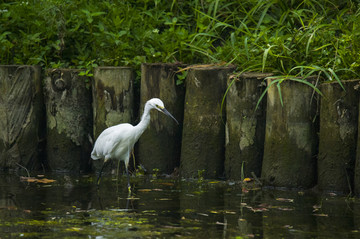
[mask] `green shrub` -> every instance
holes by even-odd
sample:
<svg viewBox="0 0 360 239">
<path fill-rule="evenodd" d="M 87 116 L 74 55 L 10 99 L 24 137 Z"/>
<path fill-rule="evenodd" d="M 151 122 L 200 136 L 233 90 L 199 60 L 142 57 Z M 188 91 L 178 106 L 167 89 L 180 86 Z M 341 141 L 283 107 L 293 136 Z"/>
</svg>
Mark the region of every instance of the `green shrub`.
<svg viewBox="0 0 360 239">
<path fill-rule="evenodd" d="M 138 69 L 141 63 L 150 62 L 216 63 L 223 62 L 236 64 L 240 70 L 247 70 L 273 72 L 286 76 L 304 76 L 318 72 L 329 80 L 335 80 L 338 76 L 355 77 L 360 71 L 360 5 L 354 1 L 276 0 L 198 0 L 184 1 L 146 0 L 134 1 L 108 0 L 104 1 L 84 0 L 75 1 L 45 0 L 26 1 L 8 1 L 0 4 L 0 64 L 39 64 L 46 68 L 70 67 L 87 69 L 86 74 L 90 74 L 93 67 L 100 65 L 129 65 Z"/>
</svg>

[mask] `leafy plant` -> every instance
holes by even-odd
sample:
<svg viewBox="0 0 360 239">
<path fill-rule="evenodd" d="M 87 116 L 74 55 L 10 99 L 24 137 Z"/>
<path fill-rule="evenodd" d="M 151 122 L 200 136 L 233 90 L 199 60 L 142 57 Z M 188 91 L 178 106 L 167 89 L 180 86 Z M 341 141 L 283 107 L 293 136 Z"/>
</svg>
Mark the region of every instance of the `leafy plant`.
<svg viewBox="0 0 360 239">
<path fill-rule="evenodd" d="M 270 0 L 245 0 L 240 2 L 227 0 L 203 1 L 194 0 L 188 1 L 150 1 L 146 0 L 134 1 L 102 1 L 86 0 L 75 1 L 42 0 L 29 2 L 17 1 L 0 3 L 0 63 L 5 64 L 39 64 L 46 68 L 63 67 L 84 69 L 82 74 L 92 75 L 92 67 L 110 65 L 114 66 L 125 65 L 133 66 L 138 73 L 142 62 L 182 62 L 187 64 L 228 62 L 237 65 L 241 72 L 245 69 L 253 71 L 272 72 L 285 78 L 290 76 L 303 77 L 310 73 L 321 72 L 321 77 L 326 80 L 335 80 L 356 77 L 360 69 L 360 4 L 350 0 L 342 1 L 325 0 L 320 2 L 315 0 L 300 1 Z"/>
</svg>

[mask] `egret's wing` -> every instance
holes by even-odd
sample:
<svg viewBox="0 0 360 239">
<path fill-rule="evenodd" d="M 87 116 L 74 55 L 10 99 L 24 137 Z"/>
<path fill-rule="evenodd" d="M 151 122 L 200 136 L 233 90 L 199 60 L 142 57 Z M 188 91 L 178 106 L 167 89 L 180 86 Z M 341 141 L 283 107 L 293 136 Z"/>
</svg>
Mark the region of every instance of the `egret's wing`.
<svg viewBox="0 0 360 239">
<path fill-rule="evenodd" d="M 127 142 L 131 134 L 133 127 L 131 124 L 121 124 L 111 127 L 110 127 L 103 131 L 99 136 L 95 143 L 91 156 L 94 159 L 98 159 L 103 158 L 107 155 L 113 154 L 112 153 L 114 149 L 114 148 L 120 145 L 124 145 L 124 146 L 128 144 Z"/>
</svg>

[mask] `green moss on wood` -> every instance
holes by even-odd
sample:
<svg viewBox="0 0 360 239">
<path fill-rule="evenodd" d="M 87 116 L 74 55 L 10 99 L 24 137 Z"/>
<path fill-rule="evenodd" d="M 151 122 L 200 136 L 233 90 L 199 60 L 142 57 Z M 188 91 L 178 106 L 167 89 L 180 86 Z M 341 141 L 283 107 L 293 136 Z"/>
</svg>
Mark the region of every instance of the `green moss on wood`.
<svg viewBox="0 0 360 239">
<path fill-rule="evenodd" d="M 71 171 L 73 172 L 88 171 L 90 167 L 89 161 L 91 149 L 91 144 L 89 140 L 92 130 L 92 113 L 91 106 L 92 102 L 91 89 L 88 84 L 88 79 L 78 75 L 79 71 L 75 70 L 61 69 L 63 70 L 49 70 L 48 75 L 45 80 L 45 98 L 47 121 L 47 143 L 46 150 L 47 162 L 51 170 L 62 171 Z"/>
<path fill-rule="evenodd" d="M 181 174 L 185 177 L 197 177 L 199 171 L 204 170 L 204 178 L 216 178 L 223 175 L 224 166 L 225 150 L 224 146 L 225 140 L 225 111 L 221 111 L 221 102 L 226 89 L 226 85 L 228 74 L 232 72 L 233 68 L 210 67 L 212 68 L 195 68 L 190 71 L 186 79 L 186 92 L 184 110 L 184 118 L 182 139 L 181 160 Z"/>
<path fill-rule="evenodd" d="M 180 162 L 181 136 L 183 112 L 183 104 L 185 92 L 184 85 L 176 85 L 176 73 L 182 65 L 176 64 L 142 64 L 141 92 L 140 97 L 140 115 L 142 114 L 146 101 L 155 97 L 161 99 L 164 103 L 167 110 L 179 121 L 180 125 L 178 125 L 170 118 L 156 111 L 152 111 L 150 124 L 148 128 L 141 137 L 138 143 L 138 161 L 150 172 L 154 169 L 158 169 L 160 173 L 165 173 L 169 174 L 173 172 L 175 168 L 179 167 Z"/>
<path fill-rule="evenodd" d="M 264 144 L 265 124 L 266 98 L 260 103 L 257 110 L 255 110 L 258 101 L 265 87 L 262 80 L 270 74 L 245 73 L 233 82 L 234 79 L 228 79 L 228 85 L 232 84 L 228 92 L 226 100 L 226 116 L 227 120 L 226 127 L 226 147 L 225 170 L 227 178 L 236 179 L 240 180 L 242 176 L 247 177 L 252 177 L 252 171 L 260 178 Z"/>
<path fill-rule="evenodd" d="M 357 145 L 356 142 L 357 138 L 359 102 L 359 92 L 353 89 L 360 81 L 350 81 L 342 83 L 347 91 L 344 91 L 339 84 L 323 84 L 320 89 L 325 96 L 321 99 L 320 116 L 320 135 L 318 165 L 318 183 L 320 189 L 329 190 L 334 190 L 346 192 L 350 192 L 353 188 L 354 171 Z"/>
<path fill-rule="evenodd" d="M 314 122 L 317 104 L 315 98 L 313 98 L 313 90 L 304 84 L 293 81 L 286 81 L 281 84 L 281 89 L 284 105 L 281 105 L 277 88 L 274 84 L 269 88 L 267 100 L 267 110 L 264 155 L 262 171 L 262 177 L 267 185 L 271 185 L 281 187 L 293 187 L 308 188 L 314 186 L 316 179 L 316 152 L 317 144 L 316 125 Z M 267 80 L 269 85 L 271 80 Z"/>
</svg>

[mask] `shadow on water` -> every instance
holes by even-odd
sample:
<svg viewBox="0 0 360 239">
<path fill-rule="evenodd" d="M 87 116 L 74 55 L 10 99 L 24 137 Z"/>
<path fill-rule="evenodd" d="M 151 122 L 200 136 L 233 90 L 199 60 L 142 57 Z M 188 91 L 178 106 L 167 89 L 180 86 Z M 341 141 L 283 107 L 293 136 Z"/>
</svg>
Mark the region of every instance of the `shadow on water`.
<svg viewBox="0 0 360 239">
<path fill-rule="evenodd" d="M 109 177 L 104 177 L 100 188 L 96 188 L 95 177 L 82 177 L 76 178 L 58 174 L 45 176 L 48 180 L 33 180 L 21 181 L 17 175 L 0 175 L 0 238 L 19 237 L 36 238 L 40 237 L 51 238 L 121 238 L 166 237 L 210 238 L 360 238 L 360 205 L 358 199 L 351 199 L 333 194 L 318 194 L 308 191 L 286 191 L 265 189 L 261 190 L 243 190 L 240 184 L 221 181 L 197 181 L 166 179 L 152 179 L 148 177 L 132 178 L 132 194 L 128 194 L 125 177 L 118 182 Z"/>
</svg>

